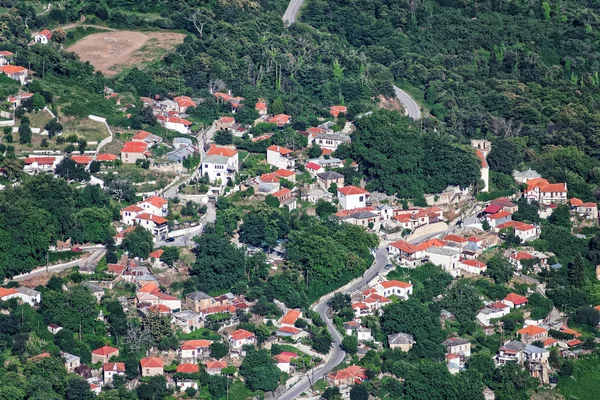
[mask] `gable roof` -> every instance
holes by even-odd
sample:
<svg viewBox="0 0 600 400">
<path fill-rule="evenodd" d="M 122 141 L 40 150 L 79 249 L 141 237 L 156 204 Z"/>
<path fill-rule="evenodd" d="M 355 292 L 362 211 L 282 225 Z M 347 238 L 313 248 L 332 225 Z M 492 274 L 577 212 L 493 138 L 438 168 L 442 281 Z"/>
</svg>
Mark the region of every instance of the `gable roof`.
<svg viewBox="0 0 600 400">
<path fill-rule="evenodd" d="M 526 297 L 524 296 L 519 295 L 515 293 L 509 293 L 503 300 L 508 301 L 516 305 L 526 304 L 528 301 Z"/>
<path fill-rule="evenodd" d="M 502 210 L 503 208 L 503 206 L 499 204 L 490 204 L 482 211 L 485 213 L 494 214 Z"/>
<path fill-rule="evenodd" d="M 227 367 L 227 363 L 223 361 L 210 361 L 206 362 L 206 369 L 209 370 L 221 370 Z"/>
<path fill-rule="evenodd" d="M 533 325 L 529 325 L 517 331 L 518 334 L 532 336 L 537 335 L 545 332 L 549 332 L 547 330 L 541 327 Z"/>
<path fill-rule="evenodd" d="M 196 107 L 196 104 L 190 97 L 186 96 L 178 96 L 173 99 L 178 105 L 180 107 Z"/>
<path fill-rule="evenodd" d="M 477 155 L 480 159 L 481 163 L 481 167 L 483 168 L 487 168 L 488 166 L 487 162 L 483 154 L 480 150 L 477 150 Z"/>
<path fill-rule="evenodd" d="M 349 185 L 351 186 L 346 186 L 337 189 L 338 191 L 339 192 L 346 196 L 350 195 L 354 195 L 369 194 L 369 192 L 364 189 L 355 186 Z"/>
<path fill-rule="evenodd" d="M 305 168 L 316 171 L 322 168 L 321 165 L 317 164 L 313 162 L 310 162 L 305 165 Z"/>
<path fill-rule="evenodd" d="M 247 331 L 243 329 L 239 329 L 229 334 L 230 339 L 236 341 L 251 338 L 255 336 L 252 332 Z"/>
<path fill-rule="evenodd" d="M 526 252 L 518 252 L 516 253 L 511 255 L 510 257 L 518 261 L 526 259 L 532 259 L 536 258 L 532 255 Z"/>
<path fill-rule="evenodd" d="M 210 340 L 199 339 L 201 340 L 189 340 L 184 342 L 180 347 L 181 350 L 195 350 L 198 348 L 208 347 L 214 342 Z"/>
<path fill-rule="evenodd" d="M 27 72 L 27 69 L 19 66 L 11 65 L 7 65 L 0 67 L 0 72 L 2 72 L 8 75 L 13 75 L 23 73 L 23 72 Z"/>
<path fill-rule="evenodd" d="M 579 207 L 583 206 L 583 201 L 577 198 L 571 198 L 570 200 L 569 198 L 570 205 L 575 207 Z"/>
<path fill-rule="evenodd" d="M 104 363 L 102 366 L 103 371 L 110 371 L 125 372 L 125 363 L 121 362 L 116 362 L 112 363 Z"/>
<path fill-rule="evenodd" d="M 147 203 L 152 205 L 157 208 L 162 208 L 167 205 L 168 205 L 168 200 L 158 196 L 152 196 L 148 198 L 147 198 L 140 203 Z"/>
<path fill-rule="evenodd" d="M 485 268 L 486 266 L 487 265 L 483 263 L 473 259 L 468 259 L 470 260 L 465 260 L 461 261 L 462 264 L 473 267 L 480 268 Z"/>
<path fill-rule="evenodd" d="M 353 365 L 344 369 L 328 374 L 328 378 L 335 380 L 339 380 L 351 378 L 359 382 L 367 378 L 365 373 L 366 369 L 359 366 Z"/>
<path fill-rule="evenodd" d="M 275 145 L 272 145 L 266 149 L 269 151 L 277 152 L 281 155 L 286 155 L 292 153 L 293 151 L 284 147 L 279 146 Z"/>
<path fill-rule="evenodd" d="M 127 211 L 128 212 L 140 212 L 144 211 L 144 209 L 136 205 L 129 205 L 121 210 L 121 212 Z"/>
<path fill-rule="evenodd" d="M 126 142 L 121 150 L 121 153 L 143 153 L 145 152 L 147 148 L 147 144 L 144 142 Z"/>
<path fill-rule="evenodd" d="M 45 29 L 41 31 L 37 34 L 44 36 L 48 39 L 52 38 L 53 32 L 47 29 Z"/>
<path fill-rule="evenodd" d="M 301 314 L 301 310 L 294 309 L 288 311 L 281 321 L 281 324 L 288 324 L 292 325 L 297 321 Z"/>
<path fill-rule="evenodd" d="M 100 154 L 96 156 L 96 161 L 104 162 L 105 161 L 115 161 L 117 157 L 117 156 L 113 154 L 109 154 L 105 153 L 106 154 Z"/>
<path fill-rule="evenodd" d="M 199 372 L 199 367 L 197 364 L 185 363 L 177 366 L 176 372 L 181 373 L 195 373 Z"/>
<path fill-rule="evenodd" d="M 186 126 L 191 126 L 192 124 L 193 123 L 185 119 L 178 117 L 168 117 L 160 116 L 156 119 L 169 123 L 180 124 L 182 124 Z"/>
<path fill-rule="evenodd" d="M 108 346 L 106 346 L 106 345 L 102 347 L 92 351 L 92 354 L 106 356 L 119 351 L 119 349 Z"/>
<path fill-rule="evenodd" d="M 229 157 L 235 156 L 239 152 L 237 150 L 229 148 L 223 147 L 219 147 L 213 144 L 211 144 L 211 146 L 207 152 L 206 151 L 206 155 L 218 155 L 222 156 Z"/>
<path fill-rule="evenodd" d="M 388 280 L 390 281 L 385 281 L 380 283 L 382 287 L 387 289 L 390 288 L 394 287 L 403 288 L 409 288 L 413 286 L 412 284 L 396 280 Z"/>
<path fill-rule="evenodd" d="M 290 177 L 295 175 L 295 173 L 296 172 L 285 169 L 280 169 L 276 171 L 275 170 L 275 174 L 280 177 L 285 178 Z"/>
<path fill-rule="evenodd" d="M 498 229 L 513 228 L 518 231 L 526 231 L 530 230 L 535 229 L 535 226 L 518 221 L 510 221 L 505 223 L 504 223 L 497 226 Z"/>
<path fill-rule="evenodd" d="M 147 358 L 142 358 L 140 361 L 140 365 L 144 368 L 163 368 L 164 366 L 164 362 L 161 358 L 155 357 L 145 357 Z"/>
<path fill-rule="evenodd" d="M 468 240 L 465 238 L 459 236 L 457 235 L 451 234 L 444 237 L 443 240 L 458 243 L 466 243 Z"/>
<path fill-rule="evenodd" d="M 150 253 L 149 254 L 149 258 L 151 258 L 160 259 L 160 258 L 164 252 L 164 250 L 160 249 L 157 250 Z"/>
<path fill-rule="evenodd" d="M 147 138 L 147 137 L 151 135 L 151 133 L 143 130 L 142 130 L 138 132 L 132 137 L 132 140 L 143 140 Z"/>
<path fill-rule="evenodd" d="M 489 215 L 487 218 L 494 220 L 503 218 L 513 215 L 510 213 L 505 211 L 501 211 L 494 214 Z"/>
<path fill-rule="evenodd" d="M 286 196 L 289 194 L 291 194 L 291 190 L 286 188 L 284 188 L 272 194 L 272 196 L 278 198 Z"/>
<path fill-rule="evenodd" d="M 136 216 L 137 219 L 145 220 L 153 222 L 160 225 L 160 224 L 164 224 L 168 222 L 168 220 L 164 218 L 151 214 L 147 213 L 143 213 Z"/>
</svg>

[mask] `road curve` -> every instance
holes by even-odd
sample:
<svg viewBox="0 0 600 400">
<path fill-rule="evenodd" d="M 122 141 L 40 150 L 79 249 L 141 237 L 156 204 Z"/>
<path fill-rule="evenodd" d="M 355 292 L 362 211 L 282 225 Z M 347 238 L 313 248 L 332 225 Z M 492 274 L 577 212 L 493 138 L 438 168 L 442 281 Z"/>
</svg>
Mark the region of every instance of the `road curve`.
<svg viewBox="0 0 600 400">
<path fill-rule="evenodd" d="M 405 110 L 405 115 L 406 115 L 415 120 L 421 119 L 421 111 L 419 106 L 411 96 L 406 92 L 394 85 L 393 87 L 395 92 L 396 96 L 402 104 Z"/>
<path fill-rule="evenodd" d="M 290 0 L 290 2 L 283 16 L 283 20 L 286 25 L 290 25 L 296 22 L 296 18 L 299 11 L 303 3 L 303 0 Z"/>
<path fill-rule="evenodd" d="M 314 311 L 318 312 L 325 323 L 329 332 L 333 336 L 332 352 L 331 356 L 326 363 L 312 370 L 303 378 L 277 398 L 279 400 L 292 400 L 298 398 L 304 392 L 310 389 L 311 383 L 314 383 L 322 378 L 344 360 L 346 353 L 340 348 L 342 337 L 333 324 L 327 315 L 329 296 L 327 296 L 313 307 Z M 351 293 L 365 285 L 384 269 L 389 260 L 385 243 L 381 244 L 376 253 L 375 264 L 365 273 L 363 278 L 344 291 L 344 293 Z"/>
</svg>

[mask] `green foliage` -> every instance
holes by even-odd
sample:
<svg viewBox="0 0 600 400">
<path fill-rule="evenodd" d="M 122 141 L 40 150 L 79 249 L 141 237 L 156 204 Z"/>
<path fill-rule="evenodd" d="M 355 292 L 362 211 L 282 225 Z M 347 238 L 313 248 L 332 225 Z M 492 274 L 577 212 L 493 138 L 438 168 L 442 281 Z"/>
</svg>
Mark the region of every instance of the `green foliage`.
<svg viewBox="0 0 600 400">
<path fill-rule="evenodd" d="M 227 355 L 229 351 L 229 346 L 225 343 L 216 341 L 210 344 L 210 356 L 213 358 L 218 360 L 221 359 Z"/>
<path fill-rule="evenodd" d="M 127 234 L 126 235 L 121 245 L 123 249 L 129 252 L 130 257 L 139 257 L 143 259 L 146 259 L 153 248 L 153 241 L 152 234 L 146 229 L 138 225 L 135 229 Z"/>
<path fill-rule="evenodd" d="M 111 226 L 112 218 L 112 211 L 108 209 L 94 208 L 84 208 L 73 215 L 75 224 L 73 238 L 76 243 L 84 243 L 88 242 L 95 243 L 103 243 L 106 237 L 111 237 L 115 234 L 113 227 Z"/>
<path fill-rule="evenodd" d="M 273 391 L 278 385 L 279 378 L 281 373 L 279 369 L 275 364 L 273 359 L 270 356 L 267 350 L 263 349 L 258 350 L 254 349 L 250 349 L 247 353 L 240 367 L 239 371 L 246 383 L 249 389 L 254 390 Z"/>
<path fill-rule="evenodd" d="M 417 343 L 424 340 L 440 343 L 444 340 L 445 336 L 442 330 L 439 315 L 433 312 L 425 305 L 411 298 L 406 301 L 393 303 L 385 308 L 381 319 L 381 328 L 384 333 L 390 334 L 402 332 L 413 334 Z"/>
<path fill-rule="evenodd" d="M 249 213 L 244 216 L 244 221 L 239 230 L 240 241 L 254 246 L 269 247 L 273 247 L 277 245 L 277 240 L 286 236 L 289 231 L 289 217 L 280 209 L 267 208 L 263 207 Z"/>
<path fill-rule="evenodd" d="M 74 286 L 69 292 L 57 291 L 47 291 L 43 296 L 41 305 L 44 316 L 48 320 L 74 332 L 90 333 L 93 332 L 94 322 L 98 314 L 96 307 L 96 300 L 92 295 L 89 289 L 83 286 Z"/>
<path fill-rule="evenodd" d="M 494 142 L 491 150 L 486 159 L 491 169 L 495 171 L 510 175 L 517 167 L 522 160 L 521 151 L 514 141 L 506 139 L 502 139 Z"/>
<path fill-rule="evenodd" d="M 180 252 L 178 247 L 171 246 L 167 246 L 163 248 L 163 253 L 161 257 L 160 256 L 161 261 L 165 263 L 170 266 L 172 266 L 179 260 Z"/>
<path fill-rule="evenodd" d="M 580 324 L 585 325 L 591 328 L 595 328 L 600 320 L 600 312 L 594 308 L 589 306 L 582 306 L 577 309 L 573 318 L 574 322 Z"/>
<path fill-rule="evenodd" d="M 528 202 L 527 199 L 522 198 L 517 201 L 518 208 L 517 212 L 513 213 L 512 218 L 513 220 L 528 223 L 539 223 L 539 219 L 538 211 L 539 205 L 535 202 Z"/>
<path fill-rule="evenodd" d="M 330 215 L 336 213 L 337 209 L 334 204 L 328 201 L 321 199 L 320 198 L 316 205 L 316 213 L 320 218 L 324 218 Z"/>
<path fill-rule="evenodd" d="M 493 279 L 496 284 L 503 284 L 508 282 L 511 278 L 513 274 L 514 270 L 513 266 L 508 262 L 508 260 L 500 255 L 495 255 L 487 261 L 487 269 L 485 274 Z"/>
<path fill-rule="evenodd" d="M 548 223 L 549 222 L 554 225 L 559 226 L 570 229 L 572 225 L 570 218 L 570 210 L 569 206 L 565 204 L 561 204 L 556 207 L 548 219 Z"/>
<path fill-rule="evenodd" d="M 233 143 L 233 136 L 230 131 L 218 130 L 214 137 L 215 144 L 216 143 L 219 145 L 228 145 Z"/>
<path fill-rule="evenodd" d="M 352 355 L 356 354 L 358 347 L 358 343 L 357 336 L 353 335 L 351 335 L 343 338 L 342 343 L 342 347 L 348 354 Z"/>
<path fill-rule="evenodd" d="M 60 176 L 68 181 L 78 181 L 85 182 L 90 180 L 90 174 L 86 171 L 84 166 L 78 164 L 69 157 L 65 157 L 56 167 L 55 171 L 56 175 Z"/>
</svg>

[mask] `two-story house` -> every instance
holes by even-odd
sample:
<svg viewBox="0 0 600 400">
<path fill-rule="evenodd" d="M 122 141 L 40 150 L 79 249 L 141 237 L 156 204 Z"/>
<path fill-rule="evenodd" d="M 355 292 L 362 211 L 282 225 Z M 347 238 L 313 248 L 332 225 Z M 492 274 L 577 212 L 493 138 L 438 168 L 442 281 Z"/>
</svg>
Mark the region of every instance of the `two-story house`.
<svg viewBox="0 0 600 400">
<path fill-rule="evenodd" d="M 395 296 L 406 301 L 413 292 L 413 286 L 411 282 L 408 283 L 396 280 L 390 280 L 377 283 L 374 287 L 373 287 L 379 295 L 386 297 Z"/>
<path fill-rule="evenodd" d="M 239 329 L 229 334 L 229 341 L 232 348 L 240 350 L 244 345 L 250 344 L 249 345 L 256 345 L 256 336 L 251 332 L 247 331 L 243 329 Z"/>
<path fill-rule="evenodd" d="M 210 353 L 210 346 L 213 342 L 210 340 L 202 340 L 189 340 L 183 343 L 180 347 L 178 352 L 182 362 L 189 362 L 196 363 L 199 359 L 206 358 Z"/>
<path fill-rule="evenodd" d="M 104 384 L 109 384 L 114 378 L 114 376 L 125 376 L 126 371 L 125 367 L 125 363 L 121 362 L 115 362 L 111 363 L 104 363 L 102 367 L 103 373 L 103 378 Z"/>
<path fill-rule="evenodd" d="M 267 148 L 267 163 L 279 169 L 294 169 L 296 160 L 292 155 L 293 151 L 289 149 L 277 145 L 273 145 Z"/>
<path fill-rule="evenodd" d="M 209 181 L 214 183 L 219 182 L 223 185 L 227 184 L 228 179 L 233 179 L 238 171 L 239 170 L 238 159 L 238 151 L 234 149 L 223 147 L 219 147 L 212 145 L 206 153 L 206 157 L 201 161 L 201 173 L 208 176 Z"/>
<path fill-rule="evenodd" d="M 346 186 L 337 189 L 337 194 L 339 202 L 343 209 L 351 209 L 363 207 L 366 207 L 368 199 L 369 199 L 370 193 L 364 189 L 354 186 Z"/>
</svg>

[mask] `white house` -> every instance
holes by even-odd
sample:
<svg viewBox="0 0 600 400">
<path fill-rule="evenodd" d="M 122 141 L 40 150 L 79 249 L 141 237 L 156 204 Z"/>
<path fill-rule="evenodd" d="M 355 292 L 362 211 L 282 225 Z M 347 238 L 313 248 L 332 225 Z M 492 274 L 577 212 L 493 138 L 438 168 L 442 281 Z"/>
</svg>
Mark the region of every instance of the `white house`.
<svg viewBox="0 0 600 400">
<path fill-rule="evenodd" d="M 318 145 L 322 148 L 328 149 L 333 151 L 337 150 L 338 146 L 342 144 L 348 144 L 351 142 L 351 138 L 347 135 L 339 133 L 331 133 L 333 134 L 325 133 L 320 133 L 315 136 L 313 143 Z"/>
<path fill-rule="evenodd" d="M 231 345 L 234 349 L 239 349 L 243 346 L 247 344 L 254 345 L 256 344 L 256 336 L 252 333 L 243 329 L 239 329 L 229 334 L 229 341 Z"/>
<path fill-rule="evenodd" d="M 68 353 L 62 352 L 61 355 L 65 364 L 65 368 L 66 368 L 68 372 L 74 372 L 75 368 L 79 367 L 81 365 L 80 358 L 81 357 Z"/>
<path fill-rule="evenodd" d="M 267 148 L 267 163 L 279 169 L 294 169 L 296 160 L 292 156 L 293 151 L 289 149 L 279 146 L 273 145 Z"/>
<path fill-rule="evenodd" d="M 450 274 L 454 277 L 458 277 L 460 274 L 460 270 L 459 266 L 460 262 L 460 252 L 454 249 L 437 247 L 433 246 L 424 251 L 425 255 L 429 260 L 429 262 L 442 267 L 442 269 Z"/>
<path fill-rule="evenodd" d="M 169 130 L 176 131 L 183 134 L 190 134 L 191 130 L 192 122 L 182 118 L 178 117 L 170 117 L 160 116 L 156 118 L 162 126 Z"/>
<path fill-rule="evenodd" d="M 6 65 L 8 65 L 12 60 L 15 54 L 9 51 L 0 51 L 0 67 Z"/>
<path fill-rule="evenodd" d="M 210 346 L 213 342 L 210 340 L 198 339 L 200 340 L 189 340 L 183 343 L 179 349 L 179 355 L 182 362 L 189 362 L 196 363 L 200 359 L 206 357 L 210 354 Z"/>
<path fill-rule="evenodd" d="M 346 335 L 350 336 L 356 334 L 358 342 L 359 341 L 372 340 L 372 334 L 371 329 L 363 327 L 359 322 L 355 321 L 350 321 L 343 324 L 346 334 Z"/>
<path fill-rule="evenodd" d="M 388 280 L 390 281 L 379 282 L 373 287 L 380 296 L 386 297 L 395 296 L 405 300 L 413 293 L 413 287 L 412 283 L 408 283 L 400 281 L 394 280 Z"/>
<path fill-rule="evenodd" d="M 537 239 L 538 233 L 536 226 L 517 221 L 509 221 L 496 226 L 494 230 L 498 231 L 502 229 L 506 229 L 513 228 L 516 236 L 520 238 L 524 242 L 530 240 Z"/>
<path fill-rule="evenodd" d="M 26 83 L 29 71 L 26 68 L 14 65 L 5 65 L 0 67 L 0 71 L 6 75 L 11 79 L 18 81 L 22 86 Z"/>
<path fill-rule="evenodd" d="M 215 182 L 220 181 L 222 185 L 227 184 L 228 179 L 233 179 L 238 171 L 239 170 L 238 157 L 238 150 L 211 145 L 211 148 L 206 152 L 206 156 L 201 163 L 201 172 L 203 176 L 208 174 L 209 181 L 214 183 Z"/>
<path fill-rule="evenodd" d="M 461 355 L 465 357 L 471 357 L 471 344 L 468 340 L 456 337 L 446 339 L 443 343 L 446 348 L 446 354 L 457 354 Z"/>
<path fill-rule="evenodd" d="M 483 263 L 473 259 L 464 259 L 460 261 L 459 266 L 460 269 L 467 273 L 480 275 L 487 270 L 487 265 Z"/>
<path fill-rule="evenodd" d="M 165 199 L 158 196 L 151 196 L 138 203 L 137 206 L 143 209 L 143 213 L 144 212 L 161 217 L 166 217 L 168 214 L 168 200 Z"/>
<path fill-rule="evenodd" d="M 120 211 L 121 217 L 121 221 L 125 224 L 130 225 L 134 225 L 135 223 L 135 219 L 137 215 L 143 213 L 144 209 L 136 205 L 131 205 L 124 208 Z"/>
<path fill-rule="evenodd" d="M 488 192 L 489 190 L 489 166 L 485 157 L 483 153 L 479 150 L 477 150 L 477 155 L 479 158 L 481 162 L 480 170 L 481 176 L 480 174 L 481 179 L 484 183 L 484 187 L 481 190 L 481 192 Z"/>
<path fill-rule="evenodd" d="M 16 287 L 17 294 L 16 292 L 15 297 L 20 299 L 24 303 L 34 306 L 41 304 L 41 293 L 35 290 L 25 287 Z"/>
<path fill-rule="evenodd" d="M 512 220 L 512 214 L 509 213 L 505 211 L 501 211 L 494 214 L 487 215 L 486 218 L 491 228 L 495 228 L 499 225 L 509 222 Z"/>
<path fill-rule="evenodd" d="M 168 235 L 168 221 L 164 218 L 154 215 L 147 213 L 140 213 L 135 218 L 135 224 L 143 227 L 151 232 L 155 239 L 161 240 L 165 240 Z"/>
<path fill-rule="evenodd" d="M 126 371 L 124 362 L 112 362 L 110 363 L 104 363 L 102 367 L 103 371 L 103 376 L 104 384 L 110 383 L 114 378 L 114 376 L 125 376 Z"/>
<path fill-rule="evenodd" d="M 567 183 L 560 183 L 550 184 L 546 179 L 540 178 L 528 180 L 526 184 L 527 186 L 524 193 L 525 197 L 530 201 L 534 200 L 543 205 L 547 205 L 555 203 L 562 203 L 567 201 Z"/>
<path fill-rule="evenodd" d="M 510 308 L 505 304 L 501 302 L 494 302 L 479 311 L 476 317 L 479 322 L 484 326 L 491 326 L 491 320 L 501 318 L 506 315 L 510 313 Z"/>
<path fill-rule="evenodd" d="M 35 43 L 44 44 L 44 45 L 48 44 L 53 35 L 53 32 L 47 29 L 40 31 L 39 33 L 34 36 L 34 41 Z"/>
<path fill-rule="evenodd" d="M 339 202 L 343 209 L 352 209 L 357 208 L 366 207 L 368 199 L 370 195 L 369 192 L 364 189 L 354 186 L 345 186 L 337 189 L 337 194 Z"/>
</svg>

